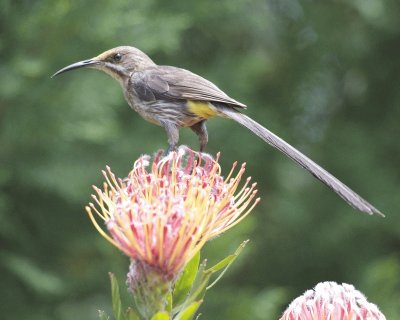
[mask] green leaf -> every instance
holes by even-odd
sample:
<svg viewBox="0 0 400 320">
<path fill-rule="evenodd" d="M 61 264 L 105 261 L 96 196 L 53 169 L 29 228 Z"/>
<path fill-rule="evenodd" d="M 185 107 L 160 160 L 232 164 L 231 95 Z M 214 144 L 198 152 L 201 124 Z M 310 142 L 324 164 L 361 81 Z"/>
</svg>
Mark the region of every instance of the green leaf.
<svg viewBox="0 0 400 320">
<path fill-rule="evenodd" d="M 120 297 L 118 282 L 114 274 L 113 273 L 109 273 L 110 278 L 111 282 L 112 300 L 112 304 L 114 316 L 116 320 L 123 320 L 122 309 Z"/>
<path fill-rule="evenodd" d="M 197 274 L 199 266 L 200 260 L 200 252 L 198 252 L 189 262 L 185 267 L 183 271 L 177 281 L 176 281 L 173 293 L 173 307 L 180 305 L 185 300 L 189 293 Z"/>
<path fill-rule="evenodd" d="M 247 239 L 239 246 L 235 253 L 225 258 L 209 269 L 205 269 L 206 267 L 206 260 L 201 263 L 199 267 L 188 297 L 186 299 L 182 307 L 186 310 L 191 305 L 194 303 L 200 304 L 207 290 L 213 286 L 222 276 L 237 257 L 241 252 L 248 241 Z M 212 284 L 208 286 L 211 276 L 222 269 L 221 273 L 218 277 Z M 177 307 L 174 307 L 174 311 L 176 311 Z"/>
<path fill-rule="evenodd" d="M 203 301 L 204 300 L 200 300 L 192 303 L 178 314 L 174 319 L 175 320 L 191 320 L 196 312 Z"/>
<path fill-rule="evenodd" d="M 229 255 L 222 260 L 217 263 L 213 266 L 206 270 L 205 271 L 205 272 L 210 273 L 215 273 L 222 269 L 231 263 L 236 257 L 233 255 Z"/>
<path fill-rule="evenodd" d="M 166 307 L 165 305 L 166 311 L 171 312 L 172 310 L 173 299 L 172 294 L 171 292 L 168 292 L 165 297 L 166 299 Z"/>
<path fill-rule="evenodd" d="M 233 254 L 228 256 L 213 266 L 206 270 L 204 271 L 213 273 L 217 272 L 223 268 L 225 267 L 229 267 L 229 266 L 238 256 L 244 248 L 245 246 L 249 241 L 250 240 L 247 240 L 243 241 Z"/>
<path fill-rule="evenodd" d="M 200 301 L 204 296 L 206 291 L 207 285 L 210 279 L 211 275 L 211 273 L 207 273 L 204 271 L 206 266 L 206 260 L 204 260 L 200 265 L 195 279 L 189 296 L 187 298 L 184 304 L 187 306 L 193 302 L 198 301 Z"/>
<path fill-rule="evenodd" d="M 132 308 L 128 307 L 127 311 L 126 309 L 125 319 L 128 320 L 140 320 L 140 318 L 137 314 Z"/>
<path fill-rule="evenodd" d="M 105 312 L 106 311 L 100 310 L 99 311 L 99 316 L 100 320 L 107 320 L 111 319 L 109 317 Z"/>
<path fill-rule="evenodd" d="M 198 301 L 202 299 L 203 299 L 204 296 L 207 289 L 207 285 L 210 280 L 211 274 L 204 274 L 199 285 L 193 293 L 193 294 L 190 295 L 190 299 L 187 299 L 188 304 L 189 303 L 194 301 Z"/>
<path fill-rule="evenodd" d="M 154 315 L 151 319 L 152 320 L 169 320 L 171 319 L 169 313 L 168 313 L 164 311 L 160 312 L 159 312 Z"/>
<path fill-rule="evenodd" d="M 225 273 L 230 266 L 239 255 L 249 241 L 250 240 L 245 240 L 247 241 L 242 242 L 233 255 L 228 256 L 212 267 L 204 271 L 207 273 L 213 274 L 219 271 L 223 268 L 225 268 L 223 270 L 213 283 L 206 288 L 207 290 L 213 287 L 221 278 Z"/>
<path fill-rule="evenodd" d="M 196 275 L 195 279 L 193 283 L 191 292 L 190 296 L 192 296 L 195 291 L 200 287 L 204 280 L 206 264 L 207 264 L 207 260 L 204 260 L 199 266 L 198 271 Z"/>
</svg>

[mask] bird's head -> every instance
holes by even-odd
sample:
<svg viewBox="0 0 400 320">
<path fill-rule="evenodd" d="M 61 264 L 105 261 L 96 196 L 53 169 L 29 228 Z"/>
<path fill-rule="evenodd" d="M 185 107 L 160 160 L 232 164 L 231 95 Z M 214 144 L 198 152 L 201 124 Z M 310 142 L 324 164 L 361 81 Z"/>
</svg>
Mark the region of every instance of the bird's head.
<svg viewBox="0 0 400 320">
<path fill-rule="evenodd" d="M 121 83 L 126 79 L 130 77 L 131 73 L 136 71 L 140 71 L 150 66 L 155 65 L 153 61 L 143 52 L 136 48 L 128 46 L 121 46 L 106 51 L 95 57 L 90 59 L 77 62 L 67 66 L 61 69 L 51 76 L 54 77 L 62 73 L 80 68 L 94 68 L 105 72 Z"/>
</svg>

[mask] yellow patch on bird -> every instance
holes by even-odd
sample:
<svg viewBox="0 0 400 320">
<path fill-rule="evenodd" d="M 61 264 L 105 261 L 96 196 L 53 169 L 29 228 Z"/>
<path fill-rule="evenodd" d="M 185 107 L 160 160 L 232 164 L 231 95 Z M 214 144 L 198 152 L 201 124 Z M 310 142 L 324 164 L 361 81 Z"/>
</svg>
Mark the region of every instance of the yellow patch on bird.
<svg viewBox="0 0 400 320">
<path fill-rule="evenodd" d="M 189 111 L 199 117 L 207 119 L 216 115 L 217 115 L 217 108 L 210 103 L 211 102 L 199 101 L 189 100 L 186 105 L 187 105 Z"/>
</svg>

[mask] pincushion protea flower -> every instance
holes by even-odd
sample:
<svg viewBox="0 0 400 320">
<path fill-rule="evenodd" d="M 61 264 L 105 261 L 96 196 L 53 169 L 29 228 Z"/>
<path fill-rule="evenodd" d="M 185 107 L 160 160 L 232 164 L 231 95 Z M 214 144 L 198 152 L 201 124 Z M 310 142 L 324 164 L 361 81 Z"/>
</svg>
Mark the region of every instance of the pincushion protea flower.
<svg viewBox="0 0 400 320">
<path fill-rule="evenodd" d="M 135 163 L 133 169 L 125 179 L 117 179 L 109 167 L 103 173 L 106 180 L 104 190 L 94 187 L 96 193 L 93 197 L 98 207 L 91 203 L 86 209 L 94 225 L 101 235 L 131 258 L 133 262 L 140 261 L 170 279 L 174 278 L 191 258 L 201 249 L 205 242 L 227 230 L 243 219 L 253 208 L 260 199 L 255 199 L 255 182 L 251 185 L 248 177 L 242 188 L 235 194 L 245 170 L 244 163 L 234 177 L 233 174 L 236 162 L 225 180 L 221 175 L 221 169 L 218 163 L 219 153 L 215 159 L 206 154 L 195 152 L 186 147 L 182 147 L 163 158 L 160 151 L 150 165 L 150 156 L 142 156 Z M 97 221 L 95 215 L 104 221 L 110 235 L 106 233 Z"/>
<path fill-rule="evenodd" d="M 318 284 L 313 290 L 308 290 L 301 296 L 297 298 L 292 302 L 279 320 L 386 320 L 385 316 L 380 312 L 377 306 L 367 301 L 365 296 L 351 285 L 344 283 L 340 285 L 334 282 L 323 282 Z"/>
</svg>

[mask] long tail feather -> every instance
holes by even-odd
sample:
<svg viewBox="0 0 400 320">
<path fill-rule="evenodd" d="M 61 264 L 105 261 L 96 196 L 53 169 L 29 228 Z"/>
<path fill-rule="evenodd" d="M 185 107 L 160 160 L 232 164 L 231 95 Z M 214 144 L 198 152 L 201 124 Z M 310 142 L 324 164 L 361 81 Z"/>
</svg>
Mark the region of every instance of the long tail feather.
<svg viewBox="0 0 400 320">
<path fill-rule="evenodd" d="M 286 155 L 317 178 L 328 186 L 353 207 L 363 212 L 370 214 L 377 214 L 384 216 L 380 211 L 324 169 L 299 151 L 270 131 L 252 119 L 236 110 L 232 108 L 221 106 L 218 109 L 222 116 L 232 119 L 250 130 L 260 138 Z"/>
</svg>

